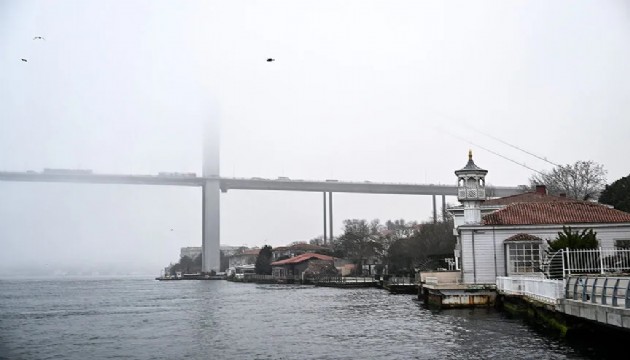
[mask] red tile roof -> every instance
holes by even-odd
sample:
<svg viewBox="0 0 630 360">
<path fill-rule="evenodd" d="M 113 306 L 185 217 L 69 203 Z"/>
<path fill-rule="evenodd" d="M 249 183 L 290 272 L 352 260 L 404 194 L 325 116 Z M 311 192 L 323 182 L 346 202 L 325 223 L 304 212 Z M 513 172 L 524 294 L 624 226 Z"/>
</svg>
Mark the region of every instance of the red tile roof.
<svg viewBox="0 0 630 360">
<path fill-rule="evenodd" d="M 530 192 L 499 198 L 486 200 L 481 205 L 508 205 L 514 203 L 534 203 L 559 202 L 576 201 L 570 198 L 552 195 L 537 193 L 539 192 Z"/>
<path fill-rule="evenodd" d="M 315 258 L 321 260 L 329 261 L 333 261 L 334 257 L 329 256 L 320 254 L 312 253 L 306 253 L 304 254 L 287 259 L 274 262 L 271 263 L 272 266 L 292 264 L 296 264 Z"/>
<path fill-rule="evenodd" d="M 527 203 L 516 203 L 508 205 L 502 209 L 488 215 L 484 216 L 483 221 L 485 225 L 522 225 L 555 224 L 596 223 L 630 223 L 630 213 L 617 210 L 601 204 L 584 201 L 579 201 L 573 200 L 571 201 L 535 202 Z"/>
</svg>

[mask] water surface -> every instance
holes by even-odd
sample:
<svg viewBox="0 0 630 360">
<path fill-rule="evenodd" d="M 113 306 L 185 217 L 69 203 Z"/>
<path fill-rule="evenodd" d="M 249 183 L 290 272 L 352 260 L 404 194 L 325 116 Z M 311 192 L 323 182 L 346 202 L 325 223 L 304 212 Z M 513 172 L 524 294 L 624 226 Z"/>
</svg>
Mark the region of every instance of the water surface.
<svg viewBox="0 0 630 360">
<path fill-rule="evenodd" d="M 0 280 L 0 359 L 341 359 L 578 359 L 601 358 L 539 333 L 518 319 L 510 319 L 492 309 L 433 311 L 426 309 L 409 295 L 392 295 L 380 289 L 340 289 L 293 285 L 263 285 L 234 283 L 223 281 L 156 281 L 150 278 Z"/>
</svg>

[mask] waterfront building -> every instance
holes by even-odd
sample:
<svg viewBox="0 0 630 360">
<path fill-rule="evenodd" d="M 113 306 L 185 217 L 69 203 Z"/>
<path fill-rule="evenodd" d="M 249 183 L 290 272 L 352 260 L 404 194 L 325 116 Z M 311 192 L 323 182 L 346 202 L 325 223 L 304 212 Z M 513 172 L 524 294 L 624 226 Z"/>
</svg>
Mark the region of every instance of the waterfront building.
<svg viewBox="0 0 630 360">
<path fill-rule="evenodd" d="M 237 253 L 243 247 L 238 246 L 220 245 L 220 251 L 223 256 L 228 257 Z"/>
<path fill-rule="evenodd" d="M 590 201 L 573 200 L 566 197 L 549 195 L 544 185 L 537 186 L 535 191 L 496 199 L 486 199 L 485 176 L 489 172 L 476 166 L 469 152 L 469 160 L 465 167 L 454 172 L 458 178 L 458 197 L 462 205 L 448 209 L 454 219 L 454 234 L 458 237 L 455 253 L 456 267 L 461 273 L 461 282 L 468 284 L 495 284 L 497 277 L 541 273 L 542 263 L 548 240 L 555 239 L 564 226 L 570 226 L 573 232 L 591 228 L 596 232 L 600 247 L 607 248 L 622 247 L 630 243 L 630 214 L 614 209 L 609 206 Z"/>
<path fill-rule="evenodd" d="M 284 259 L 293 257 L 307 253 L 316 253 L 331 254 L 332 252 L 330 247 L 316 245 L 312 244 L 302 243 L 297 243 L 287 246 L 277 247 L 272 250 L 272 260 L 276 261 L 280 259 Z"/>
<path fill-rule="evenodd" d="M 182 247 L 180 250 L 180 258 L 182 258 L 185 256 L 189 257 L 189 258 L 194 260 L 197 256 L 201 255 L 202 249 L 202 247 Z"/>
<path fill-rule="evenodd" d="M 240 252 L 229 256 L 228 265 L 229 268 L 234 268 L 245 265 L 255 265 L 257 257 L 261 249 L 247 249 Z"/>
<path fill-rule="evenodd" d="M 305 253 L 291 258 L 273 262 L 271 263 L 272 269 L 272 275 L 277 278 L 292 277 L 300 277 L 304 271 L 306 271 L 310 264 L 314 262 L 319 263 L 328 263 L 334 267 L 334 257 L 315 253 Z"/>
</svg>

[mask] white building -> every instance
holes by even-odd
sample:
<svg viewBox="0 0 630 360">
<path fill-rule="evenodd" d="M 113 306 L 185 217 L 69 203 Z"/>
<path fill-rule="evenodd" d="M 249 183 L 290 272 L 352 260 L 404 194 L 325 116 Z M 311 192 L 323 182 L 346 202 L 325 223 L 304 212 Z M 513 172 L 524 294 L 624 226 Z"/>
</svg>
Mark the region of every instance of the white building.
<svg viewBox="0 0 630 360">
<path fill-rule="evenodd" d="M 229 256 L 229 263 L 228 268 L 235 268 L 240 266 L 249 265 L 255 265 L 257 257 L 261 249 L 246 249 L 239 253 Z"/>
<path fill-rule="evenodd" d="M 202 251 L 202 247 L 182 247 L 180 250 L 180 258 L 182 258 L 185 256 L 189 257 L 189 258 L 194 260 L 196 257 L 200 255 Z"/>
<path fill-rule="evenodd" d="M 508 276 L 528 274 L 540 271 L 543 253 L 547 246 L 547 240 L 554 240 L 564 225 L 569 226 L 573 232 L 585 229 L 593 229 L 602 248 L 624 247 L 630 244 L 630 214 L 614 209 L 609 206 L 587 201 L 579 201 L 560 196 L 548 195 L 544 186 L 537 187 L 536 191 L 497 199 L 486 200 L 485 191 L 485 176 L 487 172 L 474 164 L 471 153 L 469 153 L 469 161 L 464 168 L 455 172 L 458 178 L 458 198 L 463 205 L 448 210 L 454 217 L 454 233 L 457 237 L 457 244 L 455 252 L 456 266 L 461 272 L 462 282 L 468 284 L 495 284 L 497 276 Z"/>
</svg>

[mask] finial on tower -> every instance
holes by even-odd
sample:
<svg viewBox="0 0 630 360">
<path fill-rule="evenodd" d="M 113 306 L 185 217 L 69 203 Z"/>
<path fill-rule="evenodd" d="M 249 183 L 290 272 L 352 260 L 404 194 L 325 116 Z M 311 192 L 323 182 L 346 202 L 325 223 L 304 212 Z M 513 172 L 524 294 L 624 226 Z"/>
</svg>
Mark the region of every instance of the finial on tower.
<svg viewBox="0 0 630 360">
<path fill-rule="evenodd" d="M 469 155 L 468 153 L 469 161 L 472 160 L 472 151 L 473 150 L 469 149 Z"/>
</svg>

